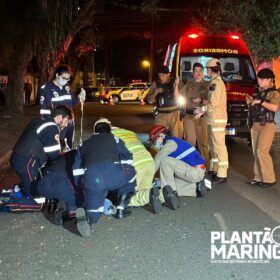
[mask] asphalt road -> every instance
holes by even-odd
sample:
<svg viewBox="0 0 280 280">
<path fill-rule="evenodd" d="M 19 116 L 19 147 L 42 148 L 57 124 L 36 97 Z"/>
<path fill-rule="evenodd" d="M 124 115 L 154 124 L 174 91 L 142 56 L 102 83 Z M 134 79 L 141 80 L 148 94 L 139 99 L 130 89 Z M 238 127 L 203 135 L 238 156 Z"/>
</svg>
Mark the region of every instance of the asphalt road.
<svg viewBox="0 0 280 280">
<path fill-rule="evenodd" d="M 79 236 L 76 230 L 74 221 L 65 223 L 63 227 L 55 226 L 51 217 L 43 213 L 11 214 L 0 214 L 0 279 L 18 279 L 22 280 L 33 279 L 97 279 L 163 280 L 208 279 L 240 279 L 269 279 L 274 280 L 279 279 L 280 260 L 272 260 L 268 263 L 212 263 L 211 258 L 211 231 L 225 231 L 228 238 L 234 231 L 241 232 L 263 231 L 265 227 L 272 229 L 280 225 L 279 203 L 280 199 L 279 184 L 269 189 L 261 189 L 249 186 L 243 182 L 252 177 L 252 170 L 253 160 L 250 148 L 245 141 L 238 139 L 233 139 L 228 142 L 230 166 L 228 183 L 216 187 L 203 198 L 185 197 L 181 199 L 182 205 L 179 210 L 174 211 L 164 207 L 163 212 L 157 215 L 150 213 L 148 208 L 134 208 L 132 215 L 125 220 L 121 221 L 103 215 L 94 228 L 94 232 L 90 238 L 83 238 Z M 90 134 L 94 122 L 99 116 L 108 117 L 114 125 L 132 129 L 138 132 L 147 132 L 152 125 L 151 106 L 128 105 L 108 106 L 95 105 L 87 103 L 85 107 L 84 118 L 84 138 Z M 279 154 L 274 153 L 273 157 L 277 174 L 280 174 Z M 80 116 L 78 111 L 76 120 L 78 140 Z"/>
</svg>

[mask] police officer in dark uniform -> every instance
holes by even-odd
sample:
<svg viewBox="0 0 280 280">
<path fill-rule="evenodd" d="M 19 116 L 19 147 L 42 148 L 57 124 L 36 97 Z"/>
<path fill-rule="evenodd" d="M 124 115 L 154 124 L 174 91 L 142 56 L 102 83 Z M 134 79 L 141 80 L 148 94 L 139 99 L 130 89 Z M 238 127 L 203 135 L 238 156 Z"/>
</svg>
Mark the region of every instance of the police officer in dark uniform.
<svg viewBox="0 0 280 280">
<path fill-rule="evenodd" d="M 71 91 L 69 83 L 70 79 L 70 70 L 69 66 L 65 65 L 60 65 L 55 71 L 53 80 L 48 82 L 41 87 L 40 92 L 40 113 L 45 119 L 50 115 L 51 109 L 55 108 L 60 105 L 66 106 L 73 111 L 73 110 L 78 104 L 80 99 L 81 103 L 85 102 L 85 91 L 82 89 L 77 99 Z M 72 148 L 74 131 L 74 120 L 69 123 L 68 128 L 61 131 L 60 138 L 61 145 L 63 149 Z"/>
<path fill-rule="evenodd" d="M 84 141 L 81 147 L 81 154 L 82 166 L 85 170 L 84 177 L 84 195 L 86 215 L 83 208 L 78 208 L 76 214 L 78 222 L 77 227 L 82 236 L 90 236 L 90 226 L 98 221 L 100 214 L 103 210 L 104 201 L 109 191 L 117 190 L 118 196 L 116 218 L 124 218 L 130 214 L 127 207 L 131 197 L 135 192 L 136 182 L 136 173 L 133 165 L 132 154 L 126 148 L 122 140 L 112 134 L 110 123 L 105 119 L 99 119 L 94 126 L 94 134 L 88 140 Z"/>
<path fill-rule="evenodd" d="M 40 168 L 46 164 L 48 160 L 54 160 L 58 158 L 61 151 L 61 147 L 59 141 L 59 130 L 67 127 L 69 119 L 71 119 L 71 112 L 66 106 L 59 106 L 51 112 L 52 119 L 46 120 L 40 118 L 36 118 L 32 120 L 25 129 L 17 142 L 13 148 L 10 160 L 11 167 L 14 169 L 21 180 L 25 191 L 27 195 L 34 195 L 32 183 L 38 178 Z"/>
<path fill-rule="evenodd" d="M 275 112 L 279 109 L 280 103 L 280 94 L 275 87 L 275 76 L 272 70 L 265 68 L 258 72 L 257 76 L 258 80 L 259 88 L 253 95 L 253 97 L 247 96 L 247 103 L 249 107 L 249 115 L 248 122 L 251 129 L 252 143 L 253 153 L 255 158 L 254 169 L 254 179 L 248 182 L 251 185 L 259 186 L 265 188 L 273 186 L 276 182 L 276 179 L 272 159 L 269 153 L 274 137 L 276 129 L 276 125 L 274 120 Z"/>
<path fill-rule="evenodd" d="M 162 125 L 168 128 L 173 136 L 182 138 L 183 128 L 180 119 L 179 107 L 178 107 L 176 94 L 175 87 L 179 85 L 176 85 L 176 81 L 178 84 L 180 80 L 176 80 L 171 77 L 171 72 L 167 66 L 162 66 L 158 72 L 159 81 L 153 82 L 149 94 L 147 95 L 147 99 L 148 103 L 154 103 L 156 107 L 156 112 L 155 121 L 154 125 Z"/>
</svg>

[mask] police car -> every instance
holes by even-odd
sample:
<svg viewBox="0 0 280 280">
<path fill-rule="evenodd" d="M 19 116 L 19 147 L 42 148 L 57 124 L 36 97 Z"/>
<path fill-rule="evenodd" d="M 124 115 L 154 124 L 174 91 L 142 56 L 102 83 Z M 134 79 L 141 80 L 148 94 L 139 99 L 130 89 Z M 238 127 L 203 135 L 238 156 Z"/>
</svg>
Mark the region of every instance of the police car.
<svg viewBox="0 0 280 280">
<path fill-rule="evenodd" d="M 99 99 L 102 104 L 110 101 L 114 103 L 112 104 L 117 104 L 122 101 L 137 101 L 141 99 L 144 99 L 149 91 L 151 84 L 149 83 L 140 82 L 138 83 L 132 83 L 125 87 L 123 87 L 116 89 L 112 89 L 110 90 L 104 95 Z"/>
</svg>

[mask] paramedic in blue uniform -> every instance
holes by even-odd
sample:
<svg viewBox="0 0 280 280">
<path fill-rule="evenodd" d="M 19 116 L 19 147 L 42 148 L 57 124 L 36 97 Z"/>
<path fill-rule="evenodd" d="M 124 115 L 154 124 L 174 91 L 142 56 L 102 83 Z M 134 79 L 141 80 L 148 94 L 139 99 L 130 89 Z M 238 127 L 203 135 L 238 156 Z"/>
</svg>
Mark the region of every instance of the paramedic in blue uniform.
<svg viewBox="0 0 280 280">
<path fill-rule="evenodd" d="M 39 180 L 36 186 L 37 193 L 48 199 L 54 199 L 58 200 L 57 208 L 55 213 L 55 217 L 54 221 L 56 225 L 62 225 L 63 220 L 63 216 L 70 217 L 68 218 L 75 217 L 77 207 L 81 207 L 83 202 L 83 195 L 81 185 L 81 178 L 84 172 L 80 165 L 80 155 L 78 150 L 74 149 L 65 153 L 49 166 L 46 171 L 44 177 Z"/>
<path fill-rule="evenodd" d="M 161 186 L 164 187 L 168 185 L 181 196 L 196 196 L 196 183 L 203 181 L 205 174 L 205 161 L 196 149 L 189 143 L 181 139 L 169 135 L 167 128 L 161 125 L 156 125 L 151 130 L 149 134 L 150 140 L 158 151 L 154 159 L 155 160 L 156 170 L 160 169 L 160 174 Z M 194 194 L 190 194 L 188 189 L 192 184 L 194 187 Z"/>
<path fill-rule="evenodd" d="M 42 118 L 36 118 L 32 120 L 25 129 L 12 150 L 10 161 L 11 166 L 15 171 L 21 180 L 25 191 L 27 195 L 32 195 L 31 185 L 33 187 L 33 183 L 39 176 L 40 168 L 46 164 L 48 160 L 52 161 L 58 158 L 61 152 L 61 147 L 59 141 L 59 130 L 63 128 L 67 127 L 68 123 L 71 118 L 71 112 L 66 106 L 59 106 L 51 112 L 51 117 L 47 121 Z"/>
<path fill-rule="evenodd" d="M 65 65 L 60 65 L 55 71 L 53 79 L 42 86 L 40 90 L 40 113 L 43 118 L 47 118 L 50 114 L 52 109 L 60 105 L 66 106 L 71 110 L 73 115 L 73 110 L 79 103 L 79 101 L 84 104 L 86 94 L 83 88 L 77 98 L 72 92 L 69 84 L 71 72 L 69 66 Z M 67 128 L 60 132 L 60 139 L 61 145 L 63 149 L 72 149 L 74 133 L 74 118 L 69 124 Z"/>
<path fill-rule="evenodd" d="M 100 214 L 103 210 L 104 201 L 109 191 L 117 191 L 118 198 L 116 218 L 122 219 L 130 214 L 127 205 L 129 204 L 131 196 L 135 193 L 136 181 L 136 173 L 133 165 L 132 154 L 126 148 L 123 141 L 111 133 L 111 126 L 107 119 L 102 118 L 94 123 L 94 134 L 81 145 L 81 154 L 82 166 L 85 170 L 84 177 L 84 187 L 85 213 L 84 208 L 78 208 L 76 214 L 78 222 L 77 225 L 79 231 L 82 236 L 90 236 L 90 226 L 98 221 Z"/>
</svg>

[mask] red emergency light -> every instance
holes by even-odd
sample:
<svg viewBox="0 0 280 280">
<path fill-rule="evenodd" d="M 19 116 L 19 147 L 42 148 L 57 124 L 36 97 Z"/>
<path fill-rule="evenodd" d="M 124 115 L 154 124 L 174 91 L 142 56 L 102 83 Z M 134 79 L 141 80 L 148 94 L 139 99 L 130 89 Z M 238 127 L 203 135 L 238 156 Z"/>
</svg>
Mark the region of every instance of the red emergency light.
<svg viewBox="0 0 280 280">
<path fill-rule="evenodd" d="M 198 34 L 192 33 L 194 34 L 189 34 L 188 37 L 194 39 L 198 38 L 200 36 Z"/>
<path fill-rule="evenodd" d="M 235 40 L 239 40 L 241 38 L 237 35 L 231 35 L 230 37 Z"/>
</svg>

